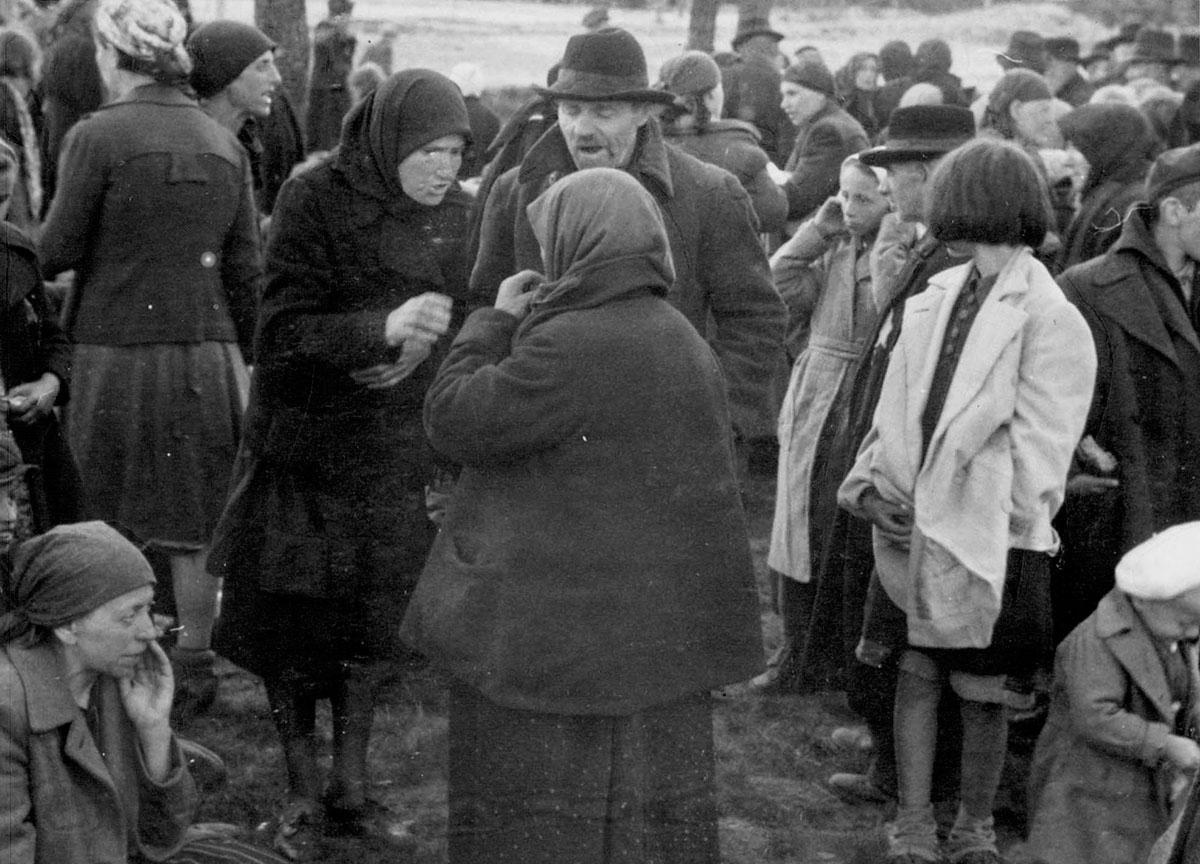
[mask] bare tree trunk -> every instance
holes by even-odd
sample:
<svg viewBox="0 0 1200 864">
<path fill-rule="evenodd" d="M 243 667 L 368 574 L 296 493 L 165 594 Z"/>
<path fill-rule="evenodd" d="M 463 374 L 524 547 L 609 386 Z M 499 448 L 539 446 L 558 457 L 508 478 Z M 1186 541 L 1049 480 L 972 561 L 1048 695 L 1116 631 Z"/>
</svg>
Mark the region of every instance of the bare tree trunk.
<svg viewBox="0 0 1200 864">
<path fill-rule="evenodd" d="M 307 107 L 310 55 L 310 37 L 306 13 L 306 0 L 255 0 L 255 25 L 279 44 L 278 64 L 284 85 L 299 116 L 304 118 Z"/>
<path fill-rule="evenodd" d="M 691 49 L 712 52 L 714 48 L 714 44 L 717 14 L 720 6 L 720 0 L 692 0 L 691 5 L 687 48 Z"/>
<path fill-rule="evenodd" d="M 738 0 L 738 6 L 739 22 L 750 19 L 769 20 L 771 9 L 773 5 L 773 0 Z"/>
</svg>

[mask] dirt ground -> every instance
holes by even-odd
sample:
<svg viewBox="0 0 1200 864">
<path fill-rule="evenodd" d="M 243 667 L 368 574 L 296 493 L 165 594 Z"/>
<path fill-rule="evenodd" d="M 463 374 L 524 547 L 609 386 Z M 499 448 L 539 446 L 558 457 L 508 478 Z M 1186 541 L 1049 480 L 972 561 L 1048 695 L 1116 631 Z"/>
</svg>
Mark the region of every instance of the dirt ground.
<svg viewBox="0 0 1200 864">
<path fill-rule="evenodd" d="M 866 864 L 880 859 L 884 813 L 879 807 L 843 805 L 823 784 L 833 771 L 864 769 L 864 759 L 835 752 L 827 742 L 830 731 L 850 718 L 839 693 L 813 697 L 737 697 L 720 702 L 715 717 L 723 856 L 728 864 Z M 480 64 L 491 89 L 522 87 L 541 80 L 578 24 L 587 6 L 477 0 L 358 0 L 355 13 L 363 22 L 360 48 L 370 39 L 394 38 L 398 67 L 425 66 L 445 71 L 464 59 Z M 445 862 L 445 775 L 447 723 L 443 685 L 432 672 L 397 677 L 377 717 L 372 753 L 375 796 L 403 816 L 405 832 L 399 848 L 352 841 L 329 841 L 319 850 L 323 861 L 361 864 Z M 900 37 L 914 45 L 928 37 L 944 37 L 953 47 L 956 73 L 985 92 L 1001 73 L 994 56 L 1015 29 L 1030 28 L 1047 35 L 1071 34 L 1087 47 L 1108 32 L 1052 3 L 997 6 L 933 18 L 898 11 L 828 10 L 809 15 L 777 9 L 771 22 L 788 36 L 782 47 L 789 52 L 805 42 L 820 46 L 831 66 L 840 66 L 854 53 Z M 183 732 L 220 752 L 229 763 L 229 783 L 205 803 L 201 818 L 252 827 L 269 819 L 286 786 L 279 751 L 260 682 L 228 664 L 222 671 L 221 697 L 213 715 L 193 721 Z M 688 21 L 681 15 L 615 9 L 612 21 L 635 32 L 646 48 L 652 77 L 663 60 L 682 50 Z M 767 609 L 764 563 L 774 484 L 758 479 L 749 488 L 752 540 L 764 598 L 764 636 L 768 651 L 778 638 L 778 624 Z M 191 0 L 197 18 L 252 19 L 252 0 Z M 736 25 L 736 9 L 728 3 L 718 19 L 717 48 L 726 47 Z M 309 0 L 310 24 L 320 19 L 325 3 Z M 1015 830 L 1007 824 L 1004 831 L 1010 842 Z"/>
</svg>

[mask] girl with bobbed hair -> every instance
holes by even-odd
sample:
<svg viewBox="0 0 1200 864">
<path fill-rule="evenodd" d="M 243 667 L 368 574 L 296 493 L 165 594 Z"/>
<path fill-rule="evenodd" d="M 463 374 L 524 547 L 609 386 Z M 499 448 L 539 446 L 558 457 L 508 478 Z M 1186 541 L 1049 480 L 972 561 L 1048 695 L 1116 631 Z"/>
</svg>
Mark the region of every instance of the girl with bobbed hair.
<svg viewBox="0 0 1200 864">
<path fill-rule="evenodd" d="M 1050 223 L 1041 176 L 1029 156 L 1013 143 L 977 138 L 945 156 L 930 180 L 925 218 L 932 234 L 970 259 L 933 277 L 926 291 L 907 301 L 901 332 L 890 361 L 872 427 L 838 496 L 842 506 L 873 523 L 873 544 L 881 591 L 870 600 L 862 650 L 898 658 L 895 724 L 899 808 L 888 832 L 888 862 L 948 860 L 973 864 L 998 864 L 992 811 L 1005 759 L 1008 711 L 1032 706 L 1032 676 L 1051 656 L 1050 561 L 1060 545 L 1050 522 L 1063 501 L 1068 466 L 1083 431 L 1094 384 L 1096 356 L 1086 323 L 1030 249 L 1041 242 Z M 946 683 L 958 697 L 962 721 L 962 768 L 959 811 L 941 849 L 930 798 L 939 703 Z"/>
</svg>

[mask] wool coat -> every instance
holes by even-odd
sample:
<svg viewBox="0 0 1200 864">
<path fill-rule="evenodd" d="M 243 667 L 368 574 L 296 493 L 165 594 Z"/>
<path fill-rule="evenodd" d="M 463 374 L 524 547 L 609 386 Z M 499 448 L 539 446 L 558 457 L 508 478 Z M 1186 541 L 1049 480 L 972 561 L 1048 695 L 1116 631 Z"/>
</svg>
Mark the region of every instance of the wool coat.
<svg viewBox="0 0 1200 864">
<path fill-rule="evenodd" d="M 162 783 L 148 776 L 134 727 L 125 713 L 116 680 L 102 675 L 91 695 L 99 720 L 99 737 L 95 740 L 65 683 L 66 671 L 51 645 L 43 644 L 28 649 L 11 645 L 0 651 L 0 859 L 7 864 L 127 864 L 132 858 L 165 861 L 180 848 L 198 803 L 194 784 L 178 742 L 172 741 L 171 769 Z"/>
<path fill-rule="evenodd" d="M 825 106 L 799 129 L 793 150 L 784 168 L 792 174 L 783 187 L 788 199 L 788 220 L 805 219 L 838 190 L 841 165 L 845 158 L 868 147 L 870 143 L 866 132 L 858 121 L 837 105 L 832 98 L 827 98 Z"/>
<path fill-rule="evenodd" d="M 1082 316 L 1067 302 L 1046 269 L 1024 248 L 1016 250 L 1000 271 L 968 335 L 936 427 L 927 445 L 922 436 L 922 413 L 955 302 L 973 267 L 968 263 L 935 275 L 926 291 L 907 301 L 900 339 L 892 354 L 872 427 L 838 496 L 842 506 L 861 513 L 862 495 L 871 487 L 886 501 L 912 507 L 914 526 L 911 550 L 895 546 L 875 532 L 874 553 L 881 581 L 894 603 L 908 613 L 909 642 L 916 646 L 955 648 L 987 647 L 1001 606 L 1009 548 L 1053 552 L 1059 547 L 1051 521 L 1061 504 L 1072 453 L 1081 436 L 1095 379 L 1096 357 Z"/>
<path fill-rule="evenodd" d="M 496 309 L 479 309 L 468 318 L 428 394 L 425 417 L 433 446 L 465 466 L 402 626 L 402 637 L 488 698 L 503 707 L 548 713 L 626 715 L 755 675 L 764 666 L 756 591 L 732 455 L 733 445 L 721 370 L 714 354 L 682 314 L 662 298 L 668 281 L 649 282 L 627 261 L 593 273 L 531 313 L 518 331 L 516 318 Z"/>
<path fill-rule="evenodd" d="M 787 201 L 782 191 L 767 172 L 768 157 L 760 145 L 761 137 L 751 124 L 736 120 L 712 120 L 704 130 L 664 128 L 667 142 L 705 162 L 724 168 L 735 176 L 750 197 L 752 207 L 758 220 L 758 230 L 763 233 L 775 233 L 783 230 L 786 221 Z"/>
<path fill-rule="evenodd" d="M 823 239 L 810 220 L 771 258 L 777 285 L 789 308 L 791 328 L 802 331 L 802 338 L 795 338 L 796 358 L 780 413 L 777 433 L 780 447 L 775 506 L 767 563 L 773 570 L 799 582 L 808 582 L 813 578 L 811 533 L 825 530 L 815 519 L 833 515 L 833 498 L 815 499 L 813 486 L 816 451 L 824 425 L 832 420 L 841 435 L 848 425 L 848 400 L 837 400 L 856 373 L 869 336 L 873 332 L 879 315 L 872 296 L 867 247 L 859 237 L 842 236 L 834 242 Z"/>
<path fill-rule="evenodd" d="M 1037 743 L 1030 772 L 1028 801 L 1032 815 L 1028 851 L 1047 864 L 1126 864 L 1145 861 L 1152 845 L 1170 822 L 1169 794 L 1170 772 L 1163 764 L 1163 745 L 1173 730 L 1181 705 L 1171 692 L 1168 679 L 1150 634 L 1125 595 L 1114 588 L 1097 607 L 1058 647 L 1049 715 Z"/>
<path fill-rule="evenodd" d="M 707 336 L 719 359 L 726 380 L 733 423 L 738 430 L 751 430 L 768 407 L 769 383 L 781 356 L 786 311 L 772 283 L 767 258 L 759 241 L 750 198 L 733 175 L 666 144 L 656 120 L 643 125 L 629 170 L 654 197 L 664 214 L 677 278 L 667 297 L 701 333 Z M 559 177 L 577 170 L 557 124 L 542 136 L 518 166 L 498 178 L 482 211 L 480 246 L 470 284 L 473 303 L 491 303 L 502 280 L 524 269 L 542 270 L 540 253 L 525 208 Z"/>
<path fill-rule="evenodd" d="M 1094 495 L 1069 497 L 1059 526 L 1068 547 L 1088 552 L 1110 586 L 1119 556 L 1167 526 L 1200 518 L 1200 338 L 1182 303 L 1181 289 L 1157 247 L 1141 210 L 1133 211 L 1116 243 L 1102 256 L 1066 270 L 1058 280 L 1067 298 L 1081 310 L 1095 342 L 1099 364 L 1095 394 L 1085 432 L 1117 459 L 1118 488 Z"/>
</svg>

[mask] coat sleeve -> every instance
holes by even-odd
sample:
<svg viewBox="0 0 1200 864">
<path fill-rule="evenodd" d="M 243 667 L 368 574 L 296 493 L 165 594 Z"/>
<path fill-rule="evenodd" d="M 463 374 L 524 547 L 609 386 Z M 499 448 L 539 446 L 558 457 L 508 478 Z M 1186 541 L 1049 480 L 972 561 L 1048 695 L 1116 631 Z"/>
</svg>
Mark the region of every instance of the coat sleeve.
<svg viewBox="0 0 1200 864">
<path fill-rule="evenodd" d="M 1098 748 L 1114 756 L 1142 763 L 1148 767 L 1157 767 L 1163 756 L 1163 749 L 1170 731 L 1166 724 L 1141 717 L 1126 708 L 1129 690 L 1135 686 L 1122 666 L 1089 626 L 1082 626 L 1071 633 L 1059 646 L 1056 662 L 1056 677 L 1065 686 L 1070 707 L 1070 721 L 1074 731 Z"/>
<path fill-rule="evenodd" d="M 868 143 L 864 135 L 846 136 L 835 122 L 819 121 L 810 130 L 789 178 L 783 187 L 788 200 L 788 220 L 805 219 L 838 189 L 841 162 L 848 156 L 866 147 Z"/>
<path fill-rule="evenodd" d="M 787 346 L 796 353 L 807 345 L 812 316 L 828 279 L 829 259 L 826 253 L 832 246 L 831 239 L 820 234 L 812 220 L 807 220 L 772 256 L 770 260 L 774 284 L 787 309 Z"/>
<path fill-rule="evenodd" d="M 425 428 L 435 449 L 465 465 L 485 465 L 496 460 L 519 459 L 561 443 L 582 427 L 586 411 L 578 396 L 576 367 L 580 360 L 572 339 L 556 338 L 554 325 L 531 328 L 509 352 L 517 321 L 513 316 L 495 309 L 480 309 L 470 315 L 453 343 L 447 357 L 427 393 L 424 411 Z"/>
<path fill-rule="evenodd" d="M 238 339 L 247 363 L 252 362 L 251 353 L 263 276 L 261 243 L 248 159 L 244 158 L 242 166 L 244 178 L 239 202 L 235 217 L 226 234 L 221 263 L 222 284 L 226 294 L 229 311 L 238 335 Z"/>
<path fill-rule="evenodd" d="M 346 372 L 384 362 L 389 355 L 385 332 L 388 310 L 343 311 L 336 302 L 338 287 L 332 247 L 334 243 L 328 226 L 329 208 L 302 173 L 284 185 L 276 204 L 266 256 L 266 275 L 255 354 L 258 363 L 269 357 L 273 360 L 324 363 Z"/>
<path fill-rule="evenodd" d="M 25 715 L 26 707 L 23 693 L 15 673 L 0 678 L 0 860 L 8 864 L 34 864 L 36 853 L 36 829 L 32 819 L 28 749 L 29 728 Z"/>
<path fill-rule="evenodd" d="M 700 256 L 695 270 L 707 296 L 714 326 L 708 339 L 719 360 L 726 379 L 734 428 L 745 431 L 754 427 L 755 419 L 763 414 L 769 384 L 782 357 L 782 345 L 786 323 L 786 310 L 771 277 L 769 263 L 756 234 L 749 198 L 734 176 L 723 171 L 718 194 L 709 200 L 707 218 L 701 218 Z"/>
<path fill-rule="evenodd" d="M 869 254 L 869 263 L 872 285 L 872 294 L 876 309 L 881 312 L 888 309 L 901 287 L 900 278 L 919 239 L 914 224 L 901 221 L 897 213 L 888 213 L 883 217 L 878 234 Z"/>
<path fill-rule="evenodd" d="M 39 258 L 45 278 L 52 278 L 62 272 L 76 268 L 84 259 L 99 216 L 99 203 L 102 199 L 107 179 L 108 158 L 103 142 L 89 134 L 86 123 L 79 123 L 67 133 L 57 169 L 57 188 L 43 227 L 39 242 Z"/>
<path fill-rule="evenodd" d="M 152 780 L 142 757 L 141 748 L 137 748 L 139 776 L 138 837 L 142 853 L 152 861 L 166 860 L 179 849 L 187 829 L 191 825 L 198 803 L 196 789 L 178 741 L 172 740 L 170 770 L 162 782 Z"/>
<path fill-rule="evenodd" d="M 1013 459 L 1012 507 L 1009 532 L 1019 547 L 1049 552 L 1057 545 L 1054 536 L 1032 537 L 1036 525 L 1048 525 L 1063 502 L 1067 474 L 1076 446 L 1082 437 L 1092 397 L 1097 363 L 1090 331 L 1076 307 L 1060 299 L 1048 308 L 1030 316 L 1019 365 L 1015 409 L 1010 428 Z"/>
</svg>

